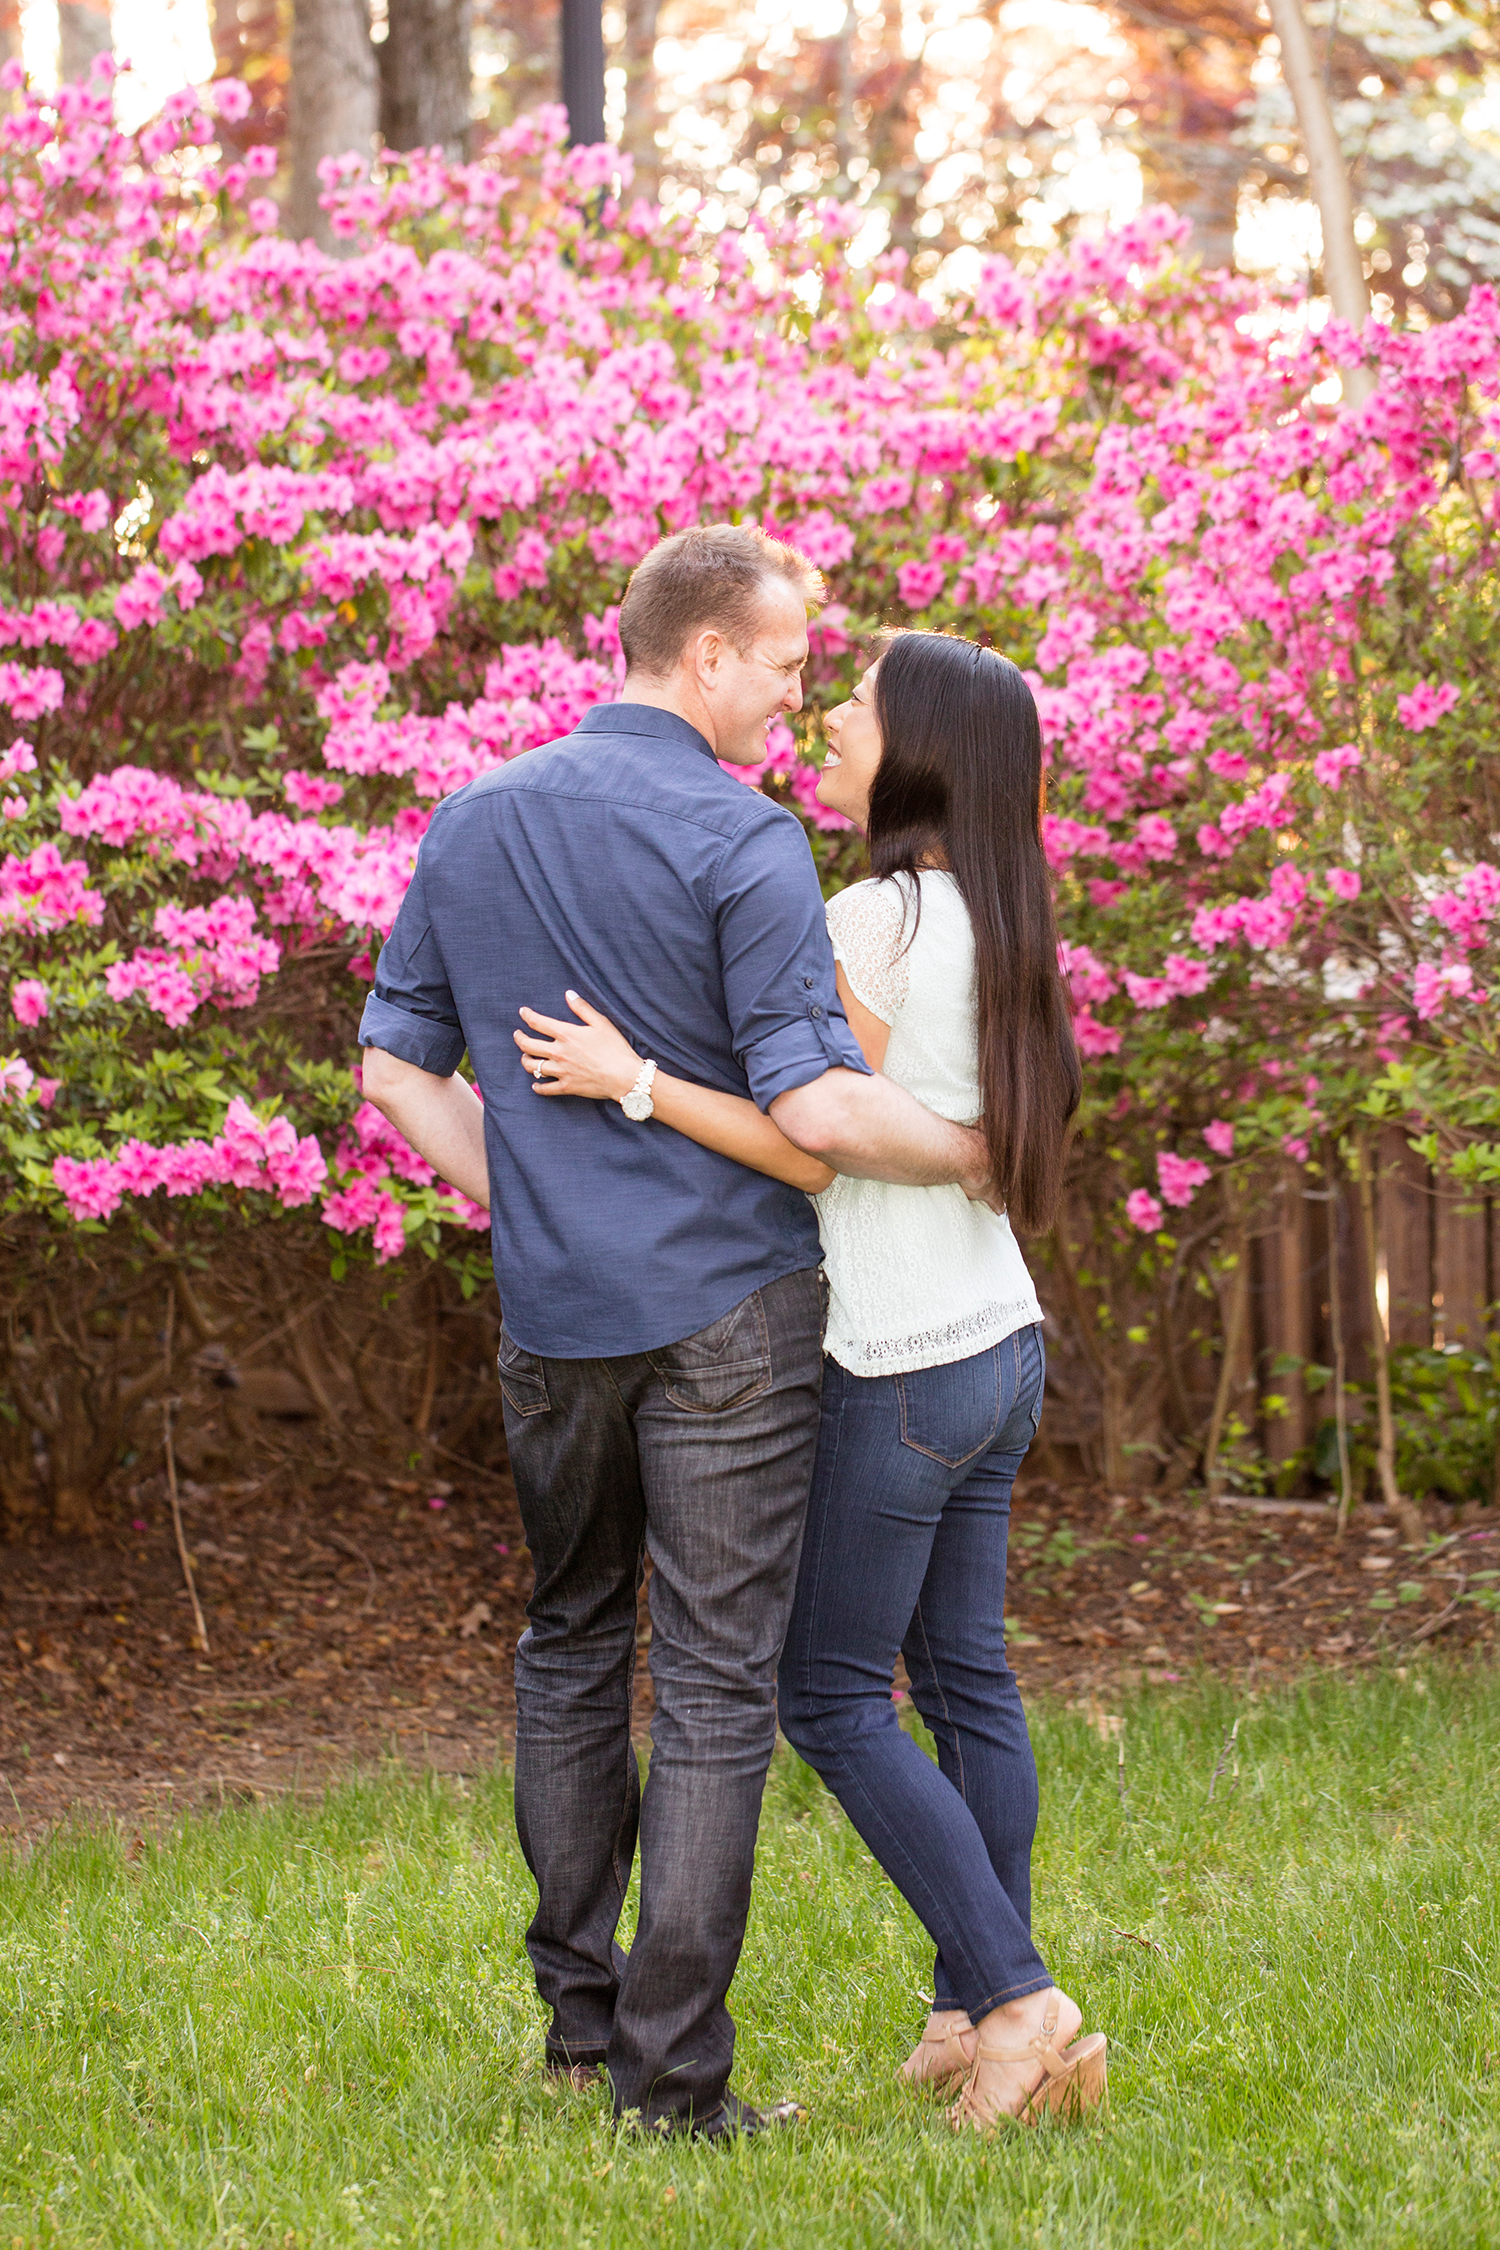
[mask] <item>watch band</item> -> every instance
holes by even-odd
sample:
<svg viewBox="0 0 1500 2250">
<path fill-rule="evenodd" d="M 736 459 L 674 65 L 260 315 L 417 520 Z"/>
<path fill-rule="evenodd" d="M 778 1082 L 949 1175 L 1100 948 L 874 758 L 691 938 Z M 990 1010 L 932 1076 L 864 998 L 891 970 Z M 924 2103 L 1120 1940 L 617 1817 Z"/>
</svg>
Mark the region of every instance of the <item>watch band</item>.
<svg viewBox="0 0 1500 2250">
<path fill-rule="evenodd" d="M 619 1100 L 626 1116 L 634 1121 L 643 1121 L 652 1115 L 653 1109 L 651 1090 L 658 1067 L 654 1059 L 644 1062 L 633 1085 Z"/>
</svg>

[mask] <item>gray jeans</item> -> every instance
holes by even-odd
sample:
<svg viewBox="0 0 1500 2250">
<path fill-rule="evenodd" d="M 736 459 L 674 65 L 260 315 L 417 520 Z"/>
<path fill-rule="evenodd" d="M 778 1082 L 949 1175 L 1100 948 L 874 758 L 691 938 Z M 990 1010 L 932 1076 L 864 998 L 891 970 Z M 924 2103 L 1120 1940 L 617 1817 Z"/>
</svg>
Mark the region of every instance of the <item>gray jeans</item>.
<svg viewBox="0 0 1500 2250">
<path fill-rule="evenodd" d="M 502 1333 L 499 1361 L 508 1445 L 536 1580 L 516 1661 L 516 1799 L 519 1836 L 540 1900 L 526 1939 L 541 1996 L 550 2007 L 549 2062 L 607 2062 L 617 2114 L 634 2110 L 647 2121 L 710 2123 L 721 2106 L 733 2059 L 734 2027 L 724 2002 L 744 1938 L 761 1796 L 776 1729 L 775 1675 L 792 1601 L 817 1441 L 824 1289 L 816 1269 L 770 1283 L 700 1333 L 650 1353 L 597 1360 L 544 1359 L 520 1350 Z M 652 1559 L 650 1666 L 655 1698 L 648 1783 L 642 1793 L 630 1735 L 638 1592 L 648 1551 Z M 614 1941 L 639 1835 L 641 1870 L 639 1925 L 628 1957 Z"/>
</svg>

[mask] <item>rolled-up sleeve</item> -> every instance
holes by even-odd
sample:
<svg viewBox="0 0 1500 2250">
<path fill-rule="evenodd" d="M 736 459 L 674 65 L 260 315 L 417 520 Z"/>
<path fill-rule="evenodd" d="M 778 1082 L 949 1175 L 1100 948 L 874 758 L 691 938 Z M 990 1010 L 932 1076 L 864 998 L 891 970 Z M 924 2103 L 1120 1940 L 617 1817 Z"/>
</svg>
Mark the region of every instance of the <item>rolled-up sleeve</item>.
<svg viewBox="0 0 1500 2250">
<path fill-rule="evenodd" d="M 810 1082 L 835 1066 L 868 1074 L 868 1065 L 849 1026 L 838 995 L 822 897 L 806 834 L 794 815 L 767 805 L 766 815 L 739 832 L 727 846 L 717 876 L 715 909 L 725 996 L 735 1053 L 747 1077 L 752 1098 L 763 1111 L 783 1092 Z"/>
<path fill-rule="evenodd" d="M 360 1047 L 374 1046 L 433 1075 L 449 1077 L 458 1069 L 467 1045 L 443 960 L 428 912 L 420 860 L 377 965 L 374 989 L 364 1008 L 358 1034 Z"/>
</svg>

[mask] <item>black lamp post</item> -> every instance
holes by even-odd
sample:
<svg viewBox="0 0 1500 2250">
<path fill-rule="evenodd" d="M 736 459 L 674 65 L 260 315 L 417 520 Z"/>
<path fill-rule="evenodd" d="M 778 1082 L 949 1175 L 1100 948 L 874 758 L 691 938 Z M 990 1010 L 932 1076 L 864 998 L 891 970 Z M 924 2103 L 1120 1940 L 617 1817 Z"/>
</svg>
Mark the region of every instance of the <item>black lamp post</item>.
<svg viewBox="0 0 1500 2250">
<path fill-rule="evenodd" d="M 604 142 L 604 105 L 605 97 L 604 52 L 601 0 L 561 0 L 562 36 L 562 96 L 568 114 L 570 146 L 592 145 Z"/>
</svg>

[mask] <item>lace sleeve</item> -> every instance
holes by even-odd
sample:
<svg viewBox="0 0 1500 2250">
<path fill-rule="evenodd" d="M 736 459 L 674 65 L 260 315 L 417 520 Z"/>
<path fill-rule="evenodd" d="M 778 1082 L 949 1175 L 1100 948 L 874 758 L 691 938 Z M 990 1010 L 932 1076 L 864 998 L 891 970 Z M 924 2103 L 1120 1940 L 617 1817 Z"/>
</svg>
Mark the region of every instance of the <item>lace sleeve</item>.
<svg viewBox="0 0 1500 2250">
<path fill-rule="evenodd" d="M 904 893 L 898 881 L 867 880 L 847 888 L 828 904 L 827 920 L 834 953 L 856 998 L 883 1023 L 892 1024 L 907 999 L 910 980 L 905 940 L 910 934 Z"/>
</svg>

